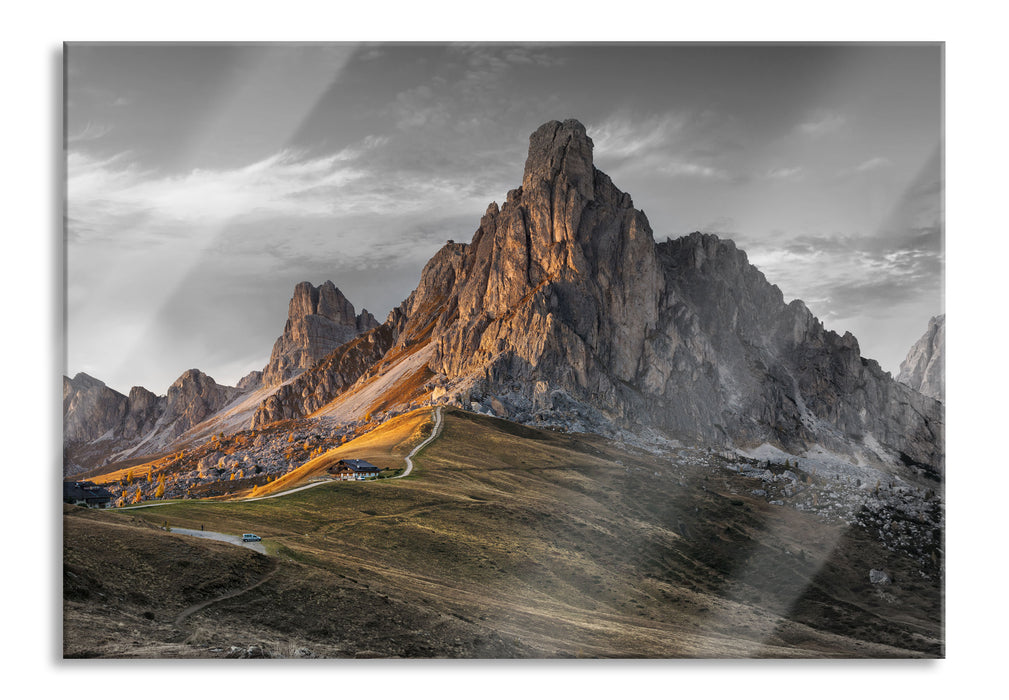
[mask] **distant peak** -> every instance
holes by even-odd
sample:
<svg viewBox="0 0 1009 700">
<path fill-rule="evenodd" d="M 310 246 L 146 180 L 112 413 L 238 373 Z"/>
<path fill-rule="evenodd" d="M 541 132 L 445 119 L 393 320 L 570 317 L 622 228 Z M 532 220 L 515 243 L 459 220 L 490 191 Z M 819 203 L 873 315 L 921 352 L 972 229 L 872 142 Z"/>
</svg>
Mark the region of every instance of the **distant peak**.
<svg viewBox="0 0 1009 700">
<path fill-rule="evenodd" d="M 92 385 L 100 385 L 105 386 L 104 382 L 84 372 L 78 372 L 71 381 L 76 384 L 85 385 L 83 384 Z"/>
<path fill-rule="evenodd" d="M 172 386 L 175 387 L 181 386 L 187 383 L 198 383 L 206 379 L 212 382 L 214 380 L 197 368 L 190 368 L 184 372 L 173 382 Z"/>
<path fill-rule="evenodd" d="M 354 307 L 340 290 L 330 279 L 318 286 L 314 286 L 311 282 L 303 281 L 297 284 L 289 306 L 289 319 L 294 320 L 301 319 L 309 315 L 321 315 L 344 325 L 353 324 L 355 315 Z"/>
</svg>

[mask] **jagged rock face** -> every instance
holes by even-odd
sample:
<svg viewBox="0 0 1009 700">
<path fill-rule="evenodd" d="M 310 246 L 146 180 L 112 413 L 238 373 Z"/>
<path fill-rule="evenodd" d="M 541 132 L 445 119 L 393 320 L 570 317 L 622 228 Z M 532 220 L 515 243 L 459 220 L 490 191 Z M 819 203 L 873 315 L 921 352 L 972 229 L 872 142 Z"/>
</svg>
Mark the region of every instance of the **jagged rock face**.
<svg viewBox="0 0 1009 700">
<path fill-rule="evenodd" d="M 162 422 L 169 437 L 176 437 L 222 408 L 240 393 L 238 389 L 217 384 L 212 378 L 197 369 L 190 369 L 183 373 L 169 388 L 167 392 L 165 411 Z"/>
<path fill-rule="evenodd" d="M 436 323 L 447 307 L 459 273 L 465 265 L 467 245 L 450 243 L 441 249 L 426 265 L 421 276 L 421 283 L 401 305 L 391 311 L 386 322 L 333 351 L 330 355 L 289 383 L 280 387 L 257 408 L 250 427 L 257 429 L 273 422 L 304 417 L 335 399 L 359 380 L 365 379 L 377 370 L 376 365 L 388 355 L 399 337 L 397 349 L 402 355 L 412 352 L 429 343 Z"/>
<path fill-rule="evenodd" d="M 255 370 L 250 372 L 237 382 L 236 388 L 243 392 L 249 392 L 258 389 L 262 384 L 263 372 L 259 370 Z"/>
<path fill-rule="evenodd" d="M 289 383 L 281 386 L 258 406 L 252 422 L 252 428 L 256 429 L 273 422 L 305 416 L 327 404 L 352 385 L 389 351 L 393 342 L 393 334 L 391 324 L 386 323 L 339 347 L 321 362 Z"/>
<path fill-rule="evenodd" d="M 125 396 L 109 388 L 101 381 L 82 373 L 71 379 L 64 377 L 64 469 L 69 473 L 97 465 L 112 455 L 139 445 L 143 448 L 137 454 L 151 453 L 164 448 L 169 442 L 223 407 L 243 391 L 236 388 L 219 385 L 214 380 L 198 370 L 184 372 L 169 388 L 166 396 L 157 396 L 143 387 L 136 386 Z"/>
<path fill-rule="evenodd" d="M 84 373 L 79 373 L 73 379 L 63 377 L 64 442 L 90 441 L 97 439 L 109 431 L 119 429 L 128 410 L 128 398 L 106 386 L 103 382 Z"/>
<path fill-rule="evenodd" d="M 944 355 L 945 339 L 945 314 L 930 319 L 928 330 L 911 348 L 905 360 L 901 363 L 897 380 L 907 385 L 925 395 L 940 401 L 944 401 L 945 377 Z"/>
<path fill-rule="evenodd" d="M 167 398 L 157 396 L 143 387 L 137 386 L 131 389 L 128 399 L 128 410 L 123 422 L 122 437 L 128 439 L 141 437 L 149 433 L 156 427 L 158 420 L 165 412 Z"/>
<path fill-rule="evenodd" d="M 673 417 L 680 412 L 671 406 L 684 394 L 707 414 L 707 421 L 734 442 L 770 441 L 793 449 L 816 443 L 841 452 L 868 437 L 894 451 L 899 458 L 941 469 L 943 462 L 943 407 L 893 381 L 875 362 L 861 357 L 857 340 L 848 332 L 842 336 L 825 329 L 800 300 L 786 305 L 778 288 L 768 283 L 732 242 L 697 233 L 657 246 L 665 270 L 668 289 L 659 336 L 671 339 L 650 364 L 662 368 L 661 356 L 675 358 L 662 395 Z"/>
<path fill-rule="evenodd" d="M 656 327 L 657 301 L 663 282 L 656 261 L 652 233 L 645 215 L 633 207 L 632 200 L 592 165 L 592 143 L 578 121 L 548 122 L 532 135 L 522 187 L 509 193 L 504 206 L 490 205 L 469 247 L 449 302 L 436 327 L 437 351 L 431 370 L 451 378 L 487 371 L 499 379 L 514 377 L 518 382 L 536 378 L 560 379 L 592 395 L 608 389 L 611 380 L 628 381 L 637 373 L 647 335 Z M 607 367 L 605 378 L 588 370 L 589 362 Z"/>
<path fill-rule="evenodd" d="M 407 358 L 428 363 L 423 381 L 432 401 L 491 406 L 498 415 L 525 422 L 556 422 L 606 434 L 616 427 L 639 431 L 658 430 L 672 437 L 705 444 L 752 446 L 767 442 L 798 452 L 815 444 L 851 454 L 853 446 L 941 471 L 943 463 L 943 405 L 891 379 L 874 361 L 862 358 L 855 337 L 826 330 L 799 300 L 788 303 L 732 242 L 697 233 L 656 245 L 646 216 L 592 162 L 592 143 L 580 122 L 548 122 L 532 135 L 522 186 L 488 208 L 470 244 L 449 243 L 427 263 L 416 291 L 377 328 L 370 314 L 355 316 L 353 307 L 330 282 L 318 288 L 304 282 L 296 287 L 287 325 L 261 378 L 268 387 L 303 372 L 260 404 L 251 426 L 306 416 Z M 224 400 L 197 377 L 189 377 L 185 401 L 174 401 L 170 390 L 166 409 L 192 425 Z"/>
<path fill-rule="evenodd" d="M 910 461 L 942 468 L 942 408 L 892 381 L 873 361 L 861 359 L 855 337 L 826 331 L 800 301 L 789 304 L 732 243 L 700 233 L 656 246 L 646 216 L 592 164 L 592 143 L 578 121 L 548 122 L 532 135 L 522 188 L 509 193 L 504 206 L 490 205 L 470 245 L 449 244 L 429 264 L 416 291 L 390 319 L 396 326 L 398 348 L 422 341 L 415 315 L 438 318 L 430 335 L 437 351 L 429 366 L 441 380 L 439 395 L 459 399 L 494 397 L 514 418 L 527 419 L 553 411 L 574 415 L 591 426 L 602 420 L 633 429 L 648 427 L 694 441 L 745 444 L 768 442 L 799 449 L 814 442 L 842 450 L 853 441 L 874 440 Z"/>
<path fill-rule="evenodd" d="M 354 307 L 330 280 L 317 287 L 308 282 L 298 283 L 289 305 L 289 316 L 282 335 L 275 343 L 269 363 L 263 371 L 262 383 L 267 386 L 276 385 L 313 366 L 335 349 L 362 333 L 378 325 L 373 316 L 366 309 L 356 316 Z"/>
</svg>

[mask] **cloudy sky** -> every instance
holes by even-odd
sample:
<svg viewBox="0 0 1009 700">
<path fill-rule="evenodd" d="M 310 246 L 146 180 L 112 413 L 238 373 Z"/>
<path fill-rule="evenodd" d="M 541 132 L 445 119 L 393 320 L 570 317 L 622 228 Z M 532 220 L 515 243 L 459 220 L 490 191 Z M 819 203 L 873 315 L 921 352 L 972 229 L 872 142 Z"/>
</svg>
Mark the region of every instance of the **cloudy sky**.
<svg viewBox="0 0 1009 700">
<path fill-rule="evenodd" d="M 519 185 L 530 132 L 549 119 L 578 118 L 594 140 L 596 164 L 646 212 L 658 240 L 700 230 L 733 238 L 787 299 L 802 298 L 829 329 L 854 332 L 865 354 L 893 373 L 932 315 L 943 313 L 942 160 L 942 51 L 938 45 L 350 45 L 71 45 L 66 49 L 67 247 L 67 374 L 87 371 L 123 393 L 138 384 L 161 394 L 182 371 L 195 366 L 228 385 L 265 363 L 286 318 L 288 301 L 296 282 L 332 280 L 358 308 L 365 307 L 381 319 L 416 286 L 422 266 L 446 239 L 469 241 L 486 206 Z"/>
</svg>

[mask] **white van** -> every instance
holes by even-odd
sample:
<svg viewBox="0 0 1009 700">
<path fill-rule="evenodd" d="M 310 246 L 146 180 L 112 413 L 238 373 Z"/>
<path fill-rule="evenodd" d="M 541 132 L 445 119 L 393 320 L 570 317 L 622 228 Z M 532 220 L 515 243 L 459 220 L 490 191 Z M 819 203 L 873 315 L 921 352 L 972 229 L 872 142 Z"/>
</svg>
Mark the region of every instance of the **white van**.
<svg viewBox="0 0 1009 700">
<path fill-rule="evenodd" d="M 259 542 L 262 538 L 254 534 L 248 533 L 242 535 L 242 542 Z"/>
</svg>

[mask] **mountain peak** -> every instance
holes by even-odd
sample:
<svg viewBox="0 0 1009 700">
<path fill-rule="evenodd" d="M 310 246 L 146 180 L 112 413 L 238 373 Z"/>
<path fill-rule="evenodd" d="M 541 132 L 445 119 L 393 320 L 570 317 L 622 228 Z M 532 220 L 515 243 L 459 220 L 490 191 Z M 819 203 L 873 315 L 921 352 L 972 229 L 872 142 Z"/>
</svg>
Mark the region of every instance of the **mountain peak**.
<svg viewBox="0 0 1009 700">
<path fill-rule="evenodd" d="M 945 363 L 944 359 L 945 337 L 945 313 L 930 319 L 926 332 L 910 349 L 907 356 L 900 366 L 897 380 L 928 396 L 944 402 L 945 390 Z"/>
<path fill-rule="evenodd" d="M 305 280 L 296 285 L 294 294 L 289 305 L 289 321 L 294 321 L 309 315 L 318 315 L 343 325 L 354 325 L 356 318 L 354 307 L 332 281 L 328 280 L 317 287 Z"/>
<path fill-rule="evenodd" d="M 594 171 L 593 160 L 593 142 L 587 135 L 585 127 L 578 120 L 568 119 L 563 122 L 551 121 L 542 125 L 530 136 L 529 147 L 523 179 L 523 190 L 527 191 L 561 180 L 587 199 L 592 199 Z"/>
<path fill-rule="evenodd" d="M 279 384 L 301 371 L 312 366 L 337 347 L 378 325 L 372 314 L 364 310 L 358 315 L 354 306 L 332 281 L 328 280 L 317 287 L 305 280 L 297 284 L 289 304 L 289 314 L 282 336 L 276 341 L 269 363 L 263 370 L 262 383 L 269 386 Z"/>
</svg>

